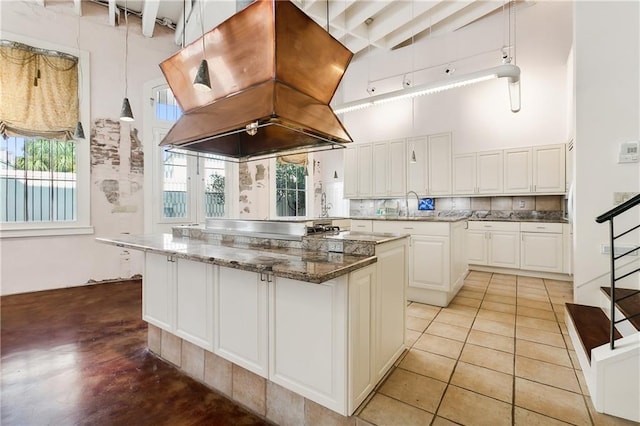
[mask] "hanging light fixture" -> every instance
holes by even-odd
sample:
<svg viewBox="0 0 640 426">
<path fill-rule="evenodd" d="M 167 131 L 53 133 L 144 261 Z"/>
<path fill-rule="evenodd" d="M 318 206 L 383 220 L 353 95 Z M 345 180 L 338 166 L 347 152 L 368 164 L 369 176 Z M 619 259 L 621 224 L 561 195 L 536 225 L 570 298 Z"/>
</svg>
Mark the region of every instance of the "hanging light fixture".
<svg viewBox="0 0 640 426">
<path fill-rule="evenodd" d="M 194 80 L 193 83 L 194 88 L 199 91 L 203 92 L 211 90 L 211 87 L 209 74 L 208 63 L 206 59 L 205 50 L 204 25 L 204 18 L 202 6 L 202 0 L 198 0 L 200 12 L 201 33 L 203 58 L 201 61 Z"/>
<path fill-rule="evenodd" d="M 520 68 L 511 64 L 504 64 L 499 66 L 430 83 L 402 89 L 343 104 L 334 108 L 334 113 L 339 114 L 363 109 L 395 101 L 413 98 L 419 96 L 437 93 L 451 89 L 465 86 L 493 79 L 506 77 L 509 81 L 510 87 L 519 88 Z M 517 112 L 519 108 L 515 111 L 512 107 L 512 112 Z"/>
<path fill-rule="evenodd" d="M 127 96 L 128 87 L 127 74 L 128 52 L 128 14 L 127 1 L 125 0 L 125 24 L 126 28 L 125 37 L 125 62 L 124 66 L 125 70 L 125 92 L 120 114 L 120 120 L 126 122 L 130 122 L 134 121 L 134 119 L 128 97 Z"/>
<path fill-rule="evenodd" d="M 78 53 L 78 72 L 79 76 L 77 92 L 78 92 L 77 102 L 78 114 L 78 119 L 76 127 L 73 136 L 74 139 L 85 139 L 85 135 L 82 123 L 80 119 L 80 99 L 81 95 L 80 93 L 82 81 L 82 70 L 79 59 L 80 55 L 79 43 L 80 27 L 80 14 L 78 14 L 77 37 L 76 41 Z"/>
<path fill-rule="evenodd" d="M 338 178 L 337 170 L 334 171 L 334 177 L 333 175 L 334 180 L 337 180 Z"/>
</svg>

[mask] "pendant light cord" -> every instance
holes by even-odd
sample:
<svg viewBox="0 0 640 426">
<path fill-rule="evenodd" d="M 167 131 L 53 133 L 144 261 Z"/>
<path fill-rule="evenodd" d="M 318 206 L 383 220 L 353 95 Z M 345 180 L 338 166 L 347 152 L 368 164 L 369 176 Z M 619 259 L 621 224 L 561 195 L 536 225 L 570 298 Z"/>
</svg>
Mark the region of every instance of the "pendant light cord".
<svg viewBox="0 0 640 426">
<path fill-rule="evenodd" d="M 125 98 L 127 97 L 128 89 L 128 78 L 127 80 L 128 72 L 128 35 L 129 31 L 128 24 L 128 12 L 127 1 L 125 0 L 125 62 L 124 66 L 125 74 Z"/>
<path fill-rule="evenodd" d="M 205 50 L 204 28 L 204 18 L 202 4 L 203 0 L 198 0 L 200 12 L 200 17 L 202 41 L 202 47 L 203 59 L 206 59 Z"/>
</svg>

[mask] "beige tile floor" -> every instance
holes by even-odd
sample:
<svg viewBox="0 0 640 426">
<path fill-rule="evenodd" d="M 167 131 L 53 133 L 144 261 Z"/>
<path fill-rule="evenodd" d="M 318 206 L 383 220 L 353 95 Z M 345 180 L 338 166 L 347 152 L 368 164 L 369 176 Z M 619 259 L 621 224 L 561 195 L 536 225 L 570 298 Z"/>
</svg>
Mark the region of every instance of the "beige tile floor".
<svg viewBox="0 0 640 426">
<path fill-rule="evenodd" d="M 398 361 L 395 367 L 358 413 L 357 425 L 492 425 L 630 425 L 635 423 L 594 412 L 564 321 L 564 302 L 573 300 L 571 283 L 512 275 L 494 274 L 474 271 L 469 273 L 462 289 L 446 309 L 418 303 L 410 303 L 407 308 L 407 341 L 409 348 Z"/>
</svg>

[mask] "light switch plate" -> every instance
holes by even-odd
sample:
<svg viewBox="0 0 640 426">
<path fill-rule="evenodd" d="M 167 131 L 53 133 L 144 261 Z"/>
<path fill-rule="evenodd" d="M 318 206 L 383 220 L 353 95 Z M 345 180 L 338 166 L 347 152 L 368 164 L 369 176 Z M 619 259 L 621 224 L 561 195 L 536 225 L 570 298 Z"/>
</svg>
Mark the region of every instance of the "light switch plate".
<svg viewBox="0 0 640 426">
<path fill-rule="evenodd" d="M 637 195 L 638 195 L 638 192 L 614 192 L 613 195 L 613 202 L 614 206 L 617 205 L 621 204 L 627 201 Z"/>
</svg>

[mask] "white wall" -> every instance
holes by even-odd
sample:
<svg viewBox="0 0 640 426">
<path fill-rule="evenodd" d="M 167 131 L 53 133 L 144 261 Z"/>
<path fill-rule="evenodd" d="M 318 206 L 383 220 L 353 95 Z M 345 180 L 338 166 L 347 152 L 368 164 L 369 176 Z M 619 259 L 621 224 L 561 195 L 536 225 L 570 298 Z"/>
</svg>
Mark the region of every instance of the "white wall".
<svg viewBox="0 0 640 426">
<path fill-rule="evenodd" d="M 601 1 L 597 2 L 575 2 L 576 135 L 576 207 L 575 234 L 575 299 L 580 303 L 596 304 L 599 293 L 598 286 L 607 284 L 608 276 L 592 281 L 609 270 L 608 257 L 599 253 L 600 245 L 608 241 L 608 224 L 596 224 L 594 218 L 613 207 L 613 192 L 640 191 L 640 167 L 639 163 L 617 164 L 617 157 L 621 141 L 640 140 L 640 3 L 623 1 Z M 640 213 L 636 212 L 624 219 L 628 224 L 639 222 Z"/>
<path fill-rule="evenodd" d="M 114 247 L 96 243 L 94 237 L 114 235 L 124 232 L 143 233 L 143 176 L 130 174 L 124 165 L 120 167 L 97 166 L 92 168 L 91 183 L 91 224 L 95 230 L 95 235 L 0 239 L 1 261 L 1 295 L 80 285 L 90 282 L 129 276 L 142 272 L 140 253 L 127 254 Z M 105 118 L 117 121 L 124 92 L 124 65 L 125 26 L 111 27 L 108 23 L 107 8 L 88 2 L 83 2 L 83 15 L 80 19 L 73 13 L 73 2 L 47 2 L 44 8 L 33 1 L 2 2 L 1 30 L 56 44 L 77 48 L 91 52 L 91 124 L 97 119 Z M 157 26 L 152 39 L 141 36 L 140 19 L 129 17 L 129 31 L 128 94 L 136 121 L 130 126 L 139 130 L 139 137 L 143 139 L 142 128 L 143 106 L 142 87 L 144 82 L 162 76 L 158 64 L 177 50 L 173 40 L 173 32 Z M 100 182 L 106 178 L 120 181 L 126 211 L 119 212 L 108 202 L 100 188 Z M 129 145 L 129 125 L 124 125 L 120 133 L 122 161 L 125 161 Z M 86 135 L 91 131 L 85 126 Z M 88 139 L 79 143 L 90 143 Z"/>
<path fill-rule="evenodd" d="M 505 78 L 417 98 L 413 101 L 414 111 L 410 100 L 392 103 L 346 114 L 343 122 L 356 143 L 453 131 L 454 154 L 474 151 L 567 142 L 567 62 L 572 40 L 572 7 L 570 2 L 537 2 L 532 6 L 519 10 L 516 15 L 517 28 L 516 60 L 521 69 L 522 110 L 515 114 L 510 111 L 507 84 Z M 374 83 L 378 90 L 376 94 L 401 88 L 403 73 L 408 73 L 415 83 L 445 79 L 445 66 L 450 62 L 456 69 L 456 76 L 501 64 L 500 49 L 505 41 L 503 34 L 505 20 L 501 12 L 449 35 L 419 40 L 413 45 L 390 52 L 373 51 L 355 59 L 347 70 L 341 92 L 343 99 L 335 99 L 334 104 L 365 98 L 368 80 L 380 80 Z M 412 69 L 425 69 L 429 70 L 411 74 Z"/>
</svg>

